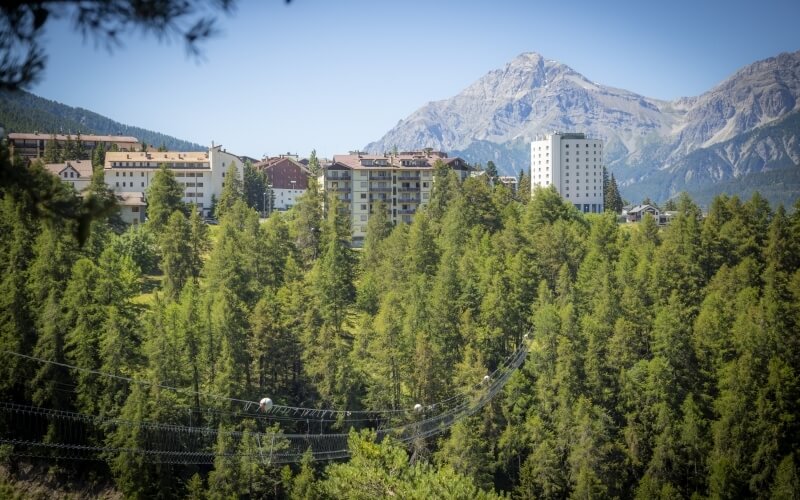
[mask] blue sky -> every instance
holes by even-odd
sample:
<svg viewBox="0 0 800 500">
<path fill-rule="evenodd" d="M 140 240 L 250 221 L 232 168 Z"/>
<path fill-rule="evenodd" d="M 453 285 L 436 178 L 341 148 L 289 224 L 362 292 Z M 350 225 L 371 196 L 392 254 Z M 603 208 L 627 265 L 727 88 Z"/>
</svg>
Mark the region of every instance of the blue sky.
<svg viewBox="0 0 800 500">
<path fill-rule="evenodd" d="M 513 0 L 405 0 L 294 0 L 288 6 L 280 0 L 240 0 L 233 15 L 219 18 L 222 33 L 203 45 L 203 60 L 188 57 L 180 40 L 164 43 L 136 32 L 123 37 L 123 46 L 111 52 L 76 33 L 68 19 L 48 24 L 45 43 L 50 58 L 43 80 L 30 89 L 33 93 L 73 106 L 81 106 L 127 124 L 147 128 L 202 144 L 221 143 L 232 153 L 257 157 L 289 152 L 307 155 L 314 147 L 322 157 L 346 152 L 381 137 L 386 131 L 425 103 L 453 96 L 487 72 L 500 67 L 522 52 L 534 51 L 568 65 L 591 80 L 661 99 L 698 95 L 753 61 L 800 49 L 797 21 L 800 17 L 800 1 L 646 1 L 545 2 Z"/>
</svg>

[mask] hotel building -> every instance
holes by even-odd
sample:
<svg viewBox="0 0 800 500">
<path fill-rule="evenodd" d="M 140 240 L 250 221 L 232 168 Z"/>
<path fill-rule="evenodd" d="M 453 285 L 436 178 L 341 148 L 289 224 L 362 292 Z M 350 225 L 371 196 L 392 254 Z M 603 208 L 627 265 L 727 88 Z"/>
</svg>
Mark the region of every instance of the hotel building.
<svg viewBox="0 0 800 500">
<path fill-rule="evenodd" d="M 122 217 L 127 222 L 135 224 L 145 221 L 143 208 L 146 204 L 146 193 L 160 165 L 164 164 L 175 176 L 177 181 L 184 189 L 183 201 L 198 206 L 203 216 L 211 216 L 212 198 L 219 199 L 227 170 L 232 163 L 238 167 L 237 175 L 242 179 L 243 169 L 241 158 L 225 151 L 218 144 L 205 152 L 106 152 L 104 170 L 106 184 L 118 195 L 129 201 L 130 211 L 123 210 Z M 139 200 L 137 205 L 129 200 Z"/>
<path fill-rule="evenodd" d="M 394 224 L 400 222 L 411 223 L 414 214 L 419 207 L 428 203 L 432 192 L 434 165 L 438 160 L 455 171 L 461 181 L 469 175 L 470 167 L 460 158 L 448 158 L 444 152 L 423 151 L 425 152 L 402 152 L 396 155 L 371 155 L 359 152 L 352 152 L 347 155 L 335 155 L 331 164 L 324 167 L 320 183 L 323 190 L 330 194 L 335 194 L 351 215 L 353 243 L 356 247 L 361 244 L 366 234 L 367 224 L 375 203 L 381 200 L 386 204 L 389 218 Z"/>
<path fill-rule="evenodd" d="M 536 186 L 547 187 L 552 185 L 565 200 L 573 204 L 580 211 L 586 213 L 600 213 L 604 212 L 603 201 L 603 144 L 601 140 L 588 138 L 582 133 L 553 133 L 531 142 L 531 189 L 534 190 Z"/>
<path fill-rule="evenodd" d="M 53 140 L 62 147 L 67 143 L 68 139 L 74 141 L 80 140 L 83 145 L 85 157 L 90 159 L 93 150 L 98 143 L 102 143 L 107 151 L 114 147 L 121 151 L 137 151 L 141 149 L 141 145 L 136 137 L 109 135 L 94 135 L 90 134 L 84 135 L 46 134 L 36 132 L 34 133 L 8 133 L 8 139 L 12 153 L 27 159 L 35 159 L 44 156 L 46 142 Z"/>
</svg>

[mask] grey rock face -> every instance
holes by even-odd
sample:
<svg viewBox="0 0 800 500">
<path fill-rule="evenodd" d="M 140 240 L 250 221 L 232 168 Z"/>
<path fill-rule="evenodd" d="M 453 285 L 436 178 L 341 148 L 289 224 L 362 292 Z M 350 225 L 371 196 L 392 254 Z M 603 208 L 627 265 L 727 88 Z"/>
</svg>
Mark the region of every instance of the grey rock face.
<svg viewBox="0 0 800 500">
<path fill-rule="evenodd" d="M 514 148 L 521 148 L 537 135 L 553 131 L 580 131 L 606 140 L 606 160 L 623 187 L 633 186 L 657 172 L 672 171 L 683 177 L 724 181 L 759 169 L 753 157 L 763 158 L 763 168 L 772 162 L 789 158 L 786 147 L 770 147 L 767 141 L 733 139 L 776 122 L 800 110 L 800 55 L 799 51 L 780 55 L 748 65 L 703 95 L 667 102 L 592 82 L 566 65 L 547 59 L 536 53 L 521 54 L 502 68 L 490 72 L 452 98 L 427 104 L 402 121 L 379 140 L 366 146 L 366 151 L 381 152 L 397 147 L 402 150 L 430 147 L 447 151 L 464 152 L 468 160 L 478 161 L 486 158 L 469 158 L 469 152 L 487 151 L 487 142 L 503 146 L 494 149 L 500 167 L 510 174 L 529 167 L 522 162 L 523 153 L 503 154 Z M 695 167 L 705 172 L 692 172 L 685 159 L 694 151 L 711 148 L 726 143 Z M 789 134 L 789 140 L 797 141 L 796 135 Z M 746 158 L 747 166 L 739 165 Z"/>
</svg>

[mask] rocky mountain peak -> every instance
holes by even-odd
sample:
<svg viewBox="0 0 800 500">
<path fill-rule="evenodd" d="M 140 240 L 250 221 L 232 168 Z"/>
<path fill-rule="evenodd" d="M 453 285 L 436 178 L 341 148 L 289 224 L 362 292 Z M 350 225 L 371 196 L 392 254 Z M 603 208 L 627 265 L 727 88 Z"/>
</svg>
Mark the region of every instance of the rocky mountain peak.
<svg viewBox="0 0 800 500">
<path fill-rule="evenodd" d="M 468 161 L 483 162 L 491 159 L 508 174 L 530 167 L 526 143 L 535 136 L 555 130 L 584 132 L 606 140 L 606 161 L 622 186 L 630 187 L 659 171 L 676 171 L 687 163 L 683 160 L 695 151 L 726 143 L 725 152 L 710 155 L 702 168 L 716 173 L 704 176 L 716 181 L 759 170 L 777 158 L 793 158 L 800 155 L 796 131 L 787 136 L 784 149 L 775 154 L 776 147 L 762 144 L 769 137 L 751 141 L 730 141 L 760 127 L 770 126 L 793 113 L 800 113 L 800 55 L 800 51 L 783 54 L 748 65 L 704 94 L 668 102 L 592 82 L 570 67 L 534 52 L 522 53 L 500 68 L 490 71 L 454 97 L 425 105 L 400 122 L 379 140 L 365 146 L 368 151 L 382 152 L 397 147 L 404 150 L 429 147 L 463 155 Z M 751 156 L 746 167 L 737 166 L 747 155 L 747 148 L 774 152 Z"/>
</svg>

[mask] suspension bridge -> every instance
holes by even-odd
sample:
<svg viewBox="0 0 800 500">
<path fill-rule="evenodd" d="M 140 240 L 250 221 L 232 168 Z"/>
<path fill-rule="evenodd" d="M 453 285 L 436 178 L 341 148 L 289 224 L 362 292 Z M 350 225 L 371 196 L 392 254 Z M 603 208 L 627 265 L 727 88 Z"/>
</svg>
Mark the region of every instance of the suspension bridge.
<svg viewBox="0 0 800 500">
<path fill-rule="evenodd" d="M 221 458 L 256 461 L 268 465 L 300 462 L 306 452 L 315 462 L 349 458 L 348 433 L 332 430 L 346 428 L 373 428 L 379 440 L 390 437 L 404 444 L 409 444 L 444 432 L 461 420 L 476 413 L 496 396 L 524 361 L 528 348 L 528 334 L 518 348 L 501 363 L 493 373 L 485 376 L 469 390 L 433 403 L 417 403 L 412 408 L 356 411 L 297 407 L 274 404 L 267 398 L 257 401 L 221 398 L 243 407 L 243 411 L 232 413 L 209 408 L 187 410 L 213 417 L 223 414 L 253 421 L 252 430 L 227 430 L 223 427 L 180 425 L 89 414 L 0 401 L 0 445 L 5 445 L 7 453 L 14 456 L 51 459 L 90 460 L 111 460 L 122 455 L 150 463 L 211 465 Z M 89 372 L 96 375 L 214 398 L 216 396 L 81 368 L 8 351 L 0 352 L 34 363 L 57 365 L 67 369 Z M 219 442 L 228 443 L 224 450 L 219 449 Z M 131 439 L 114 439 L 113 436 L 127 436 Z"/>
</svg>

